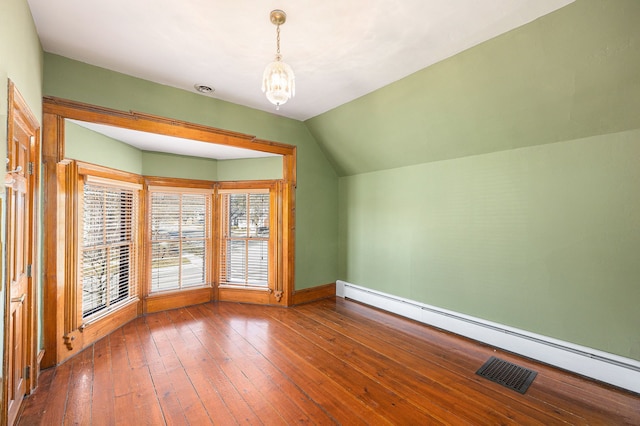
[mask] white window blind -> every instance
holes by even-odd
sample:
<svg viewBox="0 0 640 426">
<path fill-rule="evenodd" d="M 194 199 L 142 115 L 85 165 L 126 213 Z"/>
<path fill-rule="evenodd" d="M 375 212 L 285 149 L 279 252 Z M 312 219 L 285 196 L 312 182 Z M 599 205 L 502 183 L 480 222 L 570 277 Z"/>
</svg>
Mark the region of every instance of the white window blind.
<svg viewBox="0 0 640 426">
<path fill-rule="evenodd" d="M 137 190 L 129 185 L 120 188 L 115 180 L 113 185 L 104 183 L 93 183 L 86 181 L 83 187 L 82 206 L 83 228 L 80 252 L 82 292 L 82 318 L 86 319 L 104 314 L 137 296 L 137 278 L 136 267 L 137 263 L 136 236 L 135 226 L 138 208 L 137 203 Z"/>
<path fill-rule="evenodd" d="M 173 189 L 164 192 L 152 190 L 150 197 L 151 255 L 151 293 L 209 285 L 207 278 L 208 274 L 208 250 L 210 238 L 210 215 L 211 191 L 204 193 L 197 193 L 192 190 L 183 193 Z"/>
<path fill-rule="evenodd" d="M 220 250 L 220 283 L 233 285 L 268 286 L 270 222 L 270 196 L 268 192 L 235 192 L 221 193 L 221 208 L 222 238 Z"/>
</svg>

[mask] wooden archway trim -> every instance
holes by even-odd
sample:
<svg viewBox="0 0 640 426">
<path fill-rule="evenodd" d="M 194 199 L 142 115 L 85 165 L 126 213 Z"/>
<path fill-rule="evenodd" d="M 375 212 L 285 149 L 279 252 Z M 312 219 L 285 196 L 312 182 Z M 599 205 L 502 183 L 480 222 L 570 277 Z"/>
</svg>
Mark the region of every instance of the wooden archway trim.
<svg viewBox="0 0 640 426">
<path fill-rule="evenodd" d="M 44 231 L 43 235 L 44 253 L 44 331 L 45 354 L 42 363 L 42 367 L 57 365 L 68 356 L 65 349 L 64 332 L 65 323 L 64 310 L 66 301 L 64 272 L 65 268 L 64 250 L 60 250 L 60 242 L 69 231 L 69 225 L 61 213 L 59 204 L 65 191 L 65 179 L 58 174 L 59 164 L 65 160 L 65 118 L 120 127 L 128 129 L 166 135 L 209 143 L 224 145 L 281 155 L 283 167 L 282 214 L 281 219 L 282 232 L 281 270 L 283 287 L 281 306 L 293 305 L 294 279 L 296 159 L 296 146 L 260 139 L 255 136 L 140 112 L 118 110 L 55 97 L 44 97 L 43 102 L 43 127 L 42 158 L 44 178 Z"/>
<path fill-rule="evenodd" d="M 134 111 L 127 112 L 55 97 L 44 97 L 43 112 L 57 115 L 65 118 L 115 126 L 135 130 L 178 137 L 216 144 L 236 147 L 282 155 L 293 155 L 296 146 L 259 139 L 255 136 L 221 129 L 180 120 Z"/>
</svg>

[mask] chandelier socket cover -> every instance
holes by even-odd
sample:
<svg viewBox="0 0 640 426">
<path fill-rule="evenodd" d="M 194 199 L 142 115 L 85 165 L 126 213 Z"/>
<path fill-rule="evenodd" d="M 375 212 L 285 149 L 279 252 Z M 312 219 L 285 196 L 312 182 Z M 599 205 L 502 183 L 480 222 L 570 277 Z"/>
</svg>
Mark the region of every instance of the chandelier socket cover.
<svg viewBox="0 0 640 426">
<path fill-rule="evenodd" d="M 277 9 L 270 12 L 270 19 L 273 25 L 281 25 L 285 23 L 286 21 L 286 13 L 281 10 Z"/>
</svg>

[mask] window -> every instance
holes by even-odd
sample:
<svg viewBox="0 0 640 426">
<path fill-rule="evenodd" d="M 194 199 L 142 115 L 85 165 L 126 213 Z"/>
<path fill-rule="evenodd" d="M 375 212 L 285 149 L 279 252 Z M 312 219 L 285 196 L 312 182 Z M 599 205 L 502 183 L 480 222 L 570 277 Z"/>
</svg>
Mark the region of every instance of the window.
<svg viewBox="0 0 640 426">
<path fill-rule="evenodd" d="M 268 190 L 252 190 L 244 192 L 221 192 L 221 223 L 220 282 L 224 284 L 269 287 L 270 227 L 270 195 Z"/>
<path fill-rule="evenodd" d="M 150 187 L 150 196 L 151 268 L 150 293 L 209 285 L 210 231 L 211 190 L 200 191 L 183 188 L 158 188 Z"/>
<path fill-rule="evenodd" d="M 136 242 L 137 232 L 138 186 L 127 183 L 85 176 L 82 193 L 82 238 L 80 250 L 82 298 L 82 319 L 86 320 L 104 314 L 137 297 L 137 249 Z"/>
</svg>

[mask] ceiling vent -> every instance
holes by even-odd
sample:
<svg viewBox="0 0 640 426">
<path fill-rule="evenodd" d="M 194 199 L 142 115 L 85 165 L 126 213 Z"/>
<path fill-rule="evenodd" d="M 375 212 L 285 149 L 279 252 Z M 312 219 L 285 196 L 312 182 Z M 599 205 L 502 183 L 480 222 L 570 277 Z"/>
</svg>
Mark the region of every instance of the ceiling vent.
<svg viewBox="0 0 640 426">
<path fill-rule="evenodd" d="M 203 94 L 208 94 L 210 95 L 214 93 L 215 91 L 215 89 L 213 87 L 201 84 L 195 84 L 194 87 L 197 91 Z"/>
</svg>

